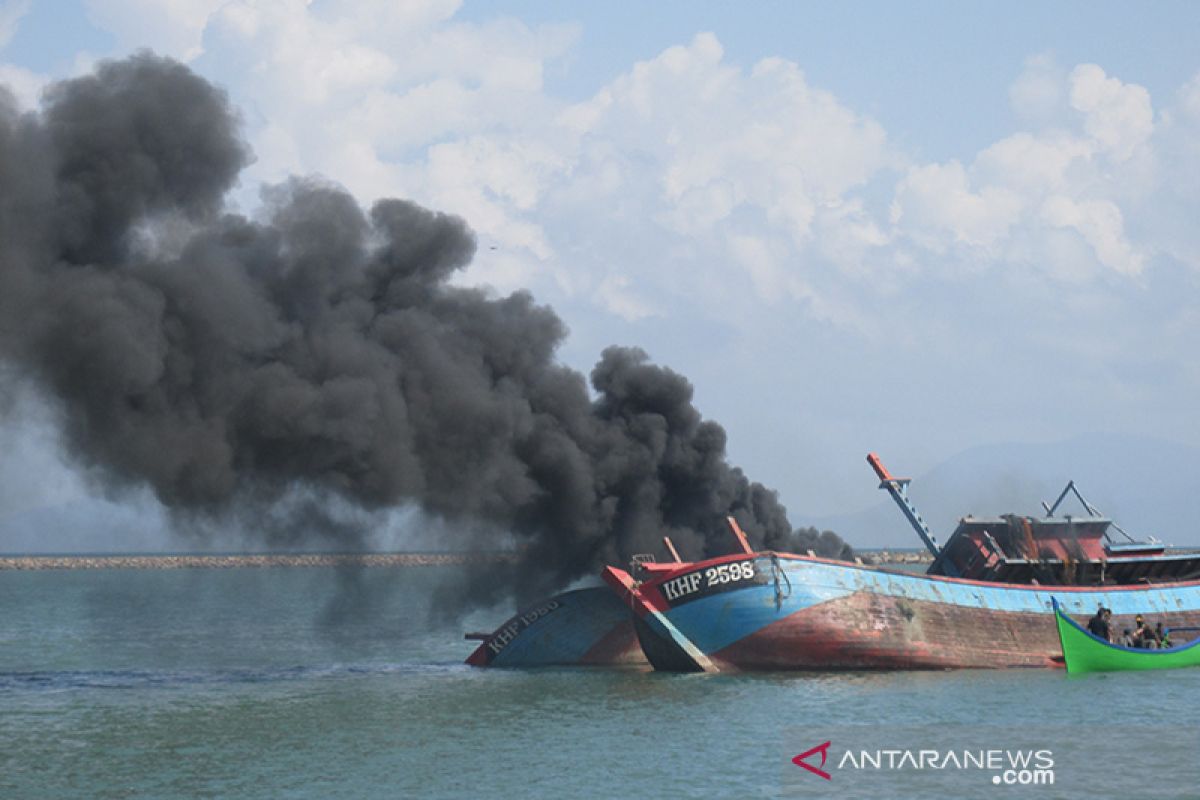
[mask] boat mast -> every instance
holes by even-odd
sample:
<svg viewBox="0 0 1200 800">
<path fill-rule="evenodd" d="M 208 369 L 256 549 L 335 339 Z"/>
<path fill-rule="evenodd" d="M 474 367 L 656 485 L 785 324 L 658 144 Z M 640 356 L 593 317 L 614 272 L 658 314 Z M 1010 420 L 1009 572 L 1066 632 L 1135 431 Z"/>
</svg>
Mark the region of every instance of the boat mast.
<svg viewBox="0 0 1200 800">
<path fill-rule="evenodd" d="M 879 488 L 886 489 L 935 559 L 941 554 L 941 548 L 938 544 L 936 538 L 931 531 L 907 496 L 907 488 L 912 479 L 906 478 L 896 478 L 892 476 L 875 453 L 868 453 L 867 460 L 881 480 Z"/>
<path fill-rule="evenodd" d="M 1069 493 L 1073 493 L 1092 517 L 1103 518 L 1102 512 L 1087 501 L 1076 486 L 1074 480 L 1070 480 L 1053 504 L 1049 505 L 1042 501 L 1042 506 L 1046 511 L 1048 517 L 1053 517 L 1056 510 Z M 1139 543 L 1115 522 L 1110 521 L 1110 527 L 1115 528 L 1131 543 L 1137 544 Z M 1103 535 L 1106 540 L 1113 542 L 1112 538 L 1105 529 Z"/>
</svg>

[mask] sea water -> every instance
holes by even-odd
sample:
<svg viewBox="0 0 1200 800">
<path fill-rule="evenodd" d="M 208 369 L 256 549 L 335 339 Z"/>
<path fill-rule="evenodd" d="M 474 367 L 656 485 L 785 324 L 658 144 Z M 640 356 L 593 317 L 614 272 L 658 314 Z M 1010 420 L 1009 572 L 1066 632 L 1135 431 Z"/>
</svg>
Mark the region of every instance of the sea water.
<svg viewBox="0 0 1200 800">
<path fill-rule="evenodd" d="M 0 572 L 0 798 L 103 798 L 704 797 L 1200 797 L 1200 742 L 1195 721 L 1200 693 L 1200 669 L 1067 678 L 1061 670 L 705 675 L 674 675 L 615 669 L 485 670 L 461 664 L 475 643 L 462 640 L 463 630 L 492 629 L 513 609 L 497 607 L 449 620 L 435 613 L 432 598 L 453 567 L 357 569 L 103 570 Z M 1040 750 L 1051 753 L 1053 784 L 1029 762 L 1028 773 L 943 763 L 994 751 L 1002 759 Z M 818 772 L 793 764 L 792 758 L 829 741 L 832 745 L 803 759 Z"/>
</svg>

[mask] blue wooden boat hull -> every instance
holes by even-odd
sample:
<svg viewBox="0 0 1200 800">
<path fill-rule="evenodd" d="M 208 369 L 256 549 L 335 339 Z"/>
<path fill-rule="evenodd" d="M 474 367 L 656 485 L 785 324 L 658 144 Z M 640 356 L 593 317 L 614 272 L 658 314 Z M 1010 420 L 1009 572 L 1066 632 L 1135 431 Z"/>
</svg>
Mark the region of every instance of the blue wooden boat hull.
<svg viewBox="0 0 1200 800">
<path fill-rule="evenodd" d="M 656 573 L 638 584 L 619 568 L 607 567 L 604 578 L 638 615 L 637 632 L 649 661 L 658 669 L 772 670 L 777 669 L 911 669 L 1037 667 L 1061 665 L 1062 658 L 1053 613 L 1053 598 L 1058 597 L 1067 613 L 1086 620 L 1102 605 L 1112 609 L 1116 628 L 1131 627 L 1137 613 L 1170 627 L 1200 626 L 1200 582 L 1148 586 L 1076 587 L 1000 584 L 925 575 L 787 554 L 756 553 L 727 556 Z"/>
<path fill-rule="evenodd" d="M 575 665 L 611 666 L 646 666 L 647 662 L 638 643 L 630 610 L 606 587 L 594 587 L 565 592 L 519 612 L 486 637 L 465 662 L 475 666 L 520 667 Z"/>
</svg>

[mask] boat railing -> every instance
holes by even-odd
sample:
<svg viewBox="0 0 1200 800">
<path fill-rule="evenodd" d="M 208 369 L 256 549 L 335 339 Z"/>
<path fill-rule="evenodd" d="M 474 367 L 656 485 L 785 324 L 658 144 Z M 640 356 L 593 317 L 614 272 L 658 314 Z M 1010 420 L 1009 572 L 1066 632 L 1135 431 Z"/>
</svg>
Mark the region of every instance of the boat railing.
<svg viewBox="0 0 1200 800">
<path fill-rule="evenodd" d="M 1073 493 L 1085 509 L 1092 517 L 1101 518 L 1105 516 L 1101 511 L 1084 498 L 1073 480 L 1069 480 L 1067 484 L 1053 504 L 1048 504 L 1042 501 L 1042 506 L 1046 511 L 1048 517 L 1053 517 L 1056 510 L 1069 493 Z M 1141 545 L 1149 543 L 1137 541 L 1119 525 L 1111 520 L 1108 525 L 1123 535 L 1130 543 Z M 1105 531 L 1104 538 L 1111 542 L 1112 538 Z M 1156 544 L 1157 540 L 1150 536 L 1150 544 Z"/>
<path fill-rule="evenodd" d="M 631 555 L 630 562 L 630 573 L 636 578 L 640 579 L 646 571 L 647 564 L 656 564 L 657 560 L 654 554 L 646 553 L 639 553 Z"/>
<path fill-rule="evenodd" d="M 1192 634 L 1180 640 L 1172 640 L 1170 649 L 1190 642 L 1198 638 L 1195 634 L 1200 633 L 1200 627 L 1194 626 L 1180 626 L 1176 627 L 1164 627 L 1164 633 L 1169 640 L 1177 634 L 1184 633 Z"/>
</svg>

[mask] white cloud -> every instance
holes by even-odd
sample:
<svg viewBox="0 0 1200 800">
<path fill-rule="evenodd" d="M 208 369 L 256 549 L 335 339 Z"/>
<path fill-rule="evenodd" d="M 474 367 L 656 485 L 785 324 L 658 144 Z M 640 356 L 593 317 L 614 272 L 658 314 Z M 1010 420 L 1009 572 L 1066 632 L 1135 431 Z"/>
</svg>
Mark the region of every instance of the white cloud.
<svg viewBox="0 0 1200 800">
<path fill-rule="evenodd" d="M 1081 202 L 1059 195 L 1053 195 L 1046 200 L 1041 209 L 1041 217 L 1050 225 L 1059 228 L 1070 228 L 1078 232 L 1091 247 L 1102 264 L 1126 276 L 1136 276 L 1142 272 L 1145 264 L 1145 257 L 1136 251 L 1124 237 L 1123 218 L 1120 210 L 1115 204 L 1105 201 L 1087 201 Z"/>
<path fill-rule="evenodd" d="M 1065 191 L 1073 175 L 1089 169 L 1088 162 L 1094 150 L 1085 140 L 1061 130 L 1053 130 L 1043 134 L 1018 133 L 1001 140 L 980 152 L 971 168 L 978 180 L 990 185 L 1002 186 L 1019 193 L 1037 195 L 1050 191 Z"/>
<path fill-rule="evenodd" d="M 590 119 L 589 135 L 610 138 L 623 150 L 645 154 L 653 162 L 660 189 L 664 220 L 680 234 L 695 233 L 727 218 L 739 206 L 757 208 L 802 244 L 807 238 L 818 203 L 839 198 L 866 181 L 886 160 L 883 129 L 839 104 L 833 96 L 810 87 L 796 65 L 779 59 L 765 59 L 748 74 L 722 62 L 722 49 L 712 34 L 700 34 L 688 46 L 671 47 L 656 58 L 636 66 L 571 115 L 572 120 Z"/>
<path fill-rule="evenodd" d="M 1045 56 L 1030 60 L 1009 95 L 1015 109 L 1037 124 L 1034 130 L 1014 133 L 981 150 L 968 168 L 956 161 L 912 167 L 897 186 L 891 218 L 899 233 L 935 253 L 951 253 L 953 245 L 966 245 L 976 266 L 1003 265 L 1006 269 L 1027 268 L 1042 276 L 1077 283 L 1108 273 L 1134 279 L 1144 273 L 1154 249 L 1132 240 L 1127 232 L 1125 207 L 1143 212 L 1151 208 L 1164 176 L 1156 165 L 1154 112 L 1146 89 L 1108 76 L 1096 65 L 1084 64 L 1066 73 Z"/>
<path fill-rule="evenodd" d="M 1020 117 L 1036 124 L 1043 124 L 1057 118 L 1062 108 L 1064 99 L 1065 73 L 1049 54 L 1041 54 L 1026 59 L 1022 72 L 1009 88 L 1009 101 L 1014 112 Z"/>
<path fill-rule="evenodd" d="M 761 238 L 745 235 L 731 235 L 728 239 L 728 247 L 731 255 L 747 272 L 759 296 L 769 303 L 776 304 L 788 299 L 811 298 L 812 292 L 802 284 L 789 285 L 787 275 L 778 262 L 777 254 L 768 242 Z"/>
<path fill-rule="evenodd" d="M 1084 64 L 1075 68 L 1070 75 L 1070 105 L 1084 115 L 1084 129 L 1102 149 L 1118 162 L 1129 159 L 1137 148 L 1146 143 L 1154 129 L 1153 112 L 1149 93 L 1141 86 L 1123 83 L 1117 79 L 1108 77 L 1098 65 Z"/>
<path fill-rule="evenodd" d="M 28 12 L 30 8 L 30 0 L 6 0 L 0 4 L 0 51 L 6 46 L 17 32 L 21 20 Z"/>
<path fill-rule="evenodd" d="M 8 88 L 12 93 L 20 109 L 29 110 L 37 108 L 42 91 L 48 83 L 48 79 L 44 76 L 12 65 L 0 63 L 0 86 Z"/>
<path fill-rule="evenodd" d="M 87 13 L 97 26 L 114 34 L 123 50 L 131 50 L 151 45 L 158 53 L 189 61 L 202 53 L 202 36 L 209 19 L 228 0 L 86 0 Z"/>
<path fill-rule="evenodd" d="M 1132 237 L 1157 185 L 1155 116 L 1148 92 L 1088 64 L 1062 69 L 1048 53 L 1028 58 L 1008 93 L 1012 109 L 1029 128 L 999 139 L 968 160 L 910 164 L 891 149 L 882 126 L 810 83 L 797 63 L 772 56 L 745 67 L 730 62 L 717 36 L 706 32 L 630 67 L 582 102 L 568 106 L 545 91 L 546 66 L 568 55 L 580 31 L 571 25 L 530 26 L 512 18 L 472 24 L 457 19 L 458 0 L 425 3 L 173 0 L 161 15 L 141 1 L 89 0 L 94 17 L 127 42 L 147 18 L 155 46 L 195 60 L 197 68 L 229 86 L 244 114 L 257 157 L 246 186 L 298 172 L 330 175 L 365 201 L 396 193 L 464 216 L 496 252 L 461 277 L 507 290 L 523 285 L 592 298 L 596 305 L 629 320 L 666 311 L 679 293 L 715 309 L 722 279 L 742 281 L 761 302 L 802 302 L 809 313 L 849 325 L 857 315 L 850 287 L 893 294 L 918 277 L 998 268 L 1075 281 L 1108 273 L 1131 279 L 1146 272 L 1155 250 Z M 1200 116 L 1200 78 L 1177 102 L 1177 123 Z M 626 249 L 636 242 L 653 269 L 630 270 Z"/>
<path fill-rule="evenodd" d="M 47 81 L 45 77 L 16 65 L 0 62 L 0 87 L 7 87 L 17 102 L 19 108 L 26 110 L 36 108 L 39 96 Z M 0 52 L 4 49 L 16 34 L 22 20 L 31 8 L 31 0 L 3 0 L 0 4 Z"/>
<path fill-rule="evenodd" d="M 1178 109 L 1182 117 L 1190 124 L 1200 126 L 1200 72 L 1189 80 L 1178 92 Z"/>
<path fill-rule="evenodd" d="M 568 53 L 579 32 L 570 26 L 530 27 L 512 19 L 479 24 L 456 21 L 457 2 L 415 3 L 179 2 L 169 30 L 154 33 L 179 55 L 198 56 L 198 67 L 229 85 L 245 113 L 258 159 L 249 176 L 252 182 L 312 171 L 332 176 L 364 200 L 397 193 L 462 215 L 504 254 L 462 276 L 505 290 L 526 282 L 571 294 L 588 291 L 599 306 L 630 320 L 657 312 L 690 276 L 737 269 L 760 301 L 791 297 L 810 308 L 847 309 L 838 281 L 874 281 L 886 292 L 947 258 L 982 268 L 1013 258 L 1036 262 L 1061 245 L 1060 231 L 1079 236 L 1096 264 L 1128 277 L 1144 271 L 1148 256 L 1128 239 L 1119 190 L 1105 174 L 1148 148 L 1155 129 L 1148 93 L 1087 64 L 1066 72 L 1048 56 L 1030 58 L 1009 93 L 1015 112 L 1042 128 L 1014 134 L 982 150 L 968 166 L 957 161 L 911 165 L 899 174 L 886 218 L 860 196 L 873 182 L 877 191 L 902 160 L 889 149 L 883 128 L 810 84 L 796 62 L 766 57 L 748 69 L 729 63 L 717 37 L 706 32 L 634 65 L 583 102 L 566 107 L 542 88 L 546 64 Z M 653 272 L 623 273 L 608 233 L 616 227 L 638 242 L 676 252 Z M 128 31 L 138 5 L 93 0 L 93 12 L 111 28 Z M 564 252 L 589 252 L 567 272 L 558 264 Z"/>
<path fill-rule="evenodd" d="M 383 8 L 376 18 L 315 12 L 299 4 L 250 5 L 225 5 L 207 25 L 200 67 L 230 84 L 246 113 L 258 158 L 250 176 L 275 181 L 292 172 L 318 172 L 333 176 L 363 199 L 398 193 L 465 216 L 481 236 L 503 248 L 505 266 L 473 267 L 465 277 L 510 290 L 518 279 L 569 293 L 590 292 L 598 305 L 629 320 L 655 313 L 678 280 L 660 268 L 656 286 L 633 291 L 641 277 L 622 274 L 609 237 L 594 241 L 595 231 L 620 227 L 629 239 L 665 242 L 711 239 L 714 246 L 698 251 L 705 260 L 721 250 L 720 241 L 750 225 L 747 235 L 785 236 L 800 250 L 813 244 L 813 227 L 822 209 L 837 207 L 891 159 L 882 128 L 809 85 L 795 63 L 767 58 L 748 71 L 726 63 L 717 37 L 706 33 L 634 66 L 582 103 L 567 107 L 546 94 L 541 83 L 546 64 L 565 55 L 579 33 L 571 26 L 528 27 L 510 20 L 479 25 L 454 22 L 452 3 L 399 26 Z M 822 230 L 847 227 L 836 250 L 849 258 L 853 243 L 879 240 L 859 205 L 856 214 L 824 214 Z M 566 272 L 556 260 L 567 251 L 594 253 L 583 276 L 579 260 Z M 677 268 L 694 272 L 700 267 L 684 258 L 671 258 Z M 397 38 L 382 47 L 376 27 L 392 31 Z M 788 258 L 791 272 L 803 268 L 802 259 Z M 577 225 L 582 216 L 602 225 Z"/>
<path fill-rule="evenodd" d="M 943 165 L 933 164 L 911 168 L 898 185 L 892 213 L 893 221 L 929 247 L 939 249 L 952 242 L 994 250 L 1017 222 L 1022 209 L 1020 199 L 1013 191 L 997 186 L 985 186 L 977 191 L 971 191 L 966 170 L 956 160 Z"/>
<path fill-rule="evenodd" d="M 825 203 L 817 210 L 815 241 L 821 255 L 850 277 L 861 279 L 868 276 L 877 285 L 881 285 L 880 271 L 871 264 L 883 254 L 883 249 L 891 243 L 891 236 L 872 216 L 859 198 L 848 197 Z M 889 281 L 888 286 L 895 286 Z"/>
<path fill-rule="evenodd" d="M 468 218 L 477 230 L 508 246 L 523 248 L 539 259 L 550 258 L 551 249 L 540 227 L 522 217 L 538 203 L 548 178 L 562 166 L 555 152 L 536 143 L 505 142 L 500 143 L 478 136 L 467 140 L 435 145 L 430 148 L 424 171 L 430 197 L 440 207 L 453 209 Z"/>
<path fill-rule="evenodd" d="M 556 119 L 578 142 L 566 179 L 573 184 L 604 187 L 605 195 L 616 197 L 616 209 L 597 208 L 597 214 L 613 213 L 661 242 L 704 243 L 685 258 L 673 260 L 683 272 L 674 282 L 697 292 L 697 269 L 723 271 L 730 282 L 729 268 L 737 268 L 759 300 L 777 304 L 782 297 L 812 302 L 819 294 L 810 284 L 816 259 L 803 255 L 819 245 L 816 229 L 839 240 L 827 249 L 860 269 L 863 249 L 884 236 L 850 196 L 893 160 L 882 127 L 841 104 L 830 94 L 811 87 L 795 63 L 765 58 L 748 71 L 725 62 L 723 49 L 713 34 L 699 34 L 689 44 L 671 47 L 652 59 L 637 64 L 597 92 L 591 99 L 563 111 Z M 727 252 L 728 262 L 716 261 Z"/>
<path fill-rule="evenodd" d="M 632 288 L 634 282 L 627 276 L 616 272 L 605 276 L 596 288 L 595 295 L 605 309 L 629 322 L 634 322 L 653 316 L 658 316 L 658 312 L 649 304 L 640 298 Z"/>
</svg>

